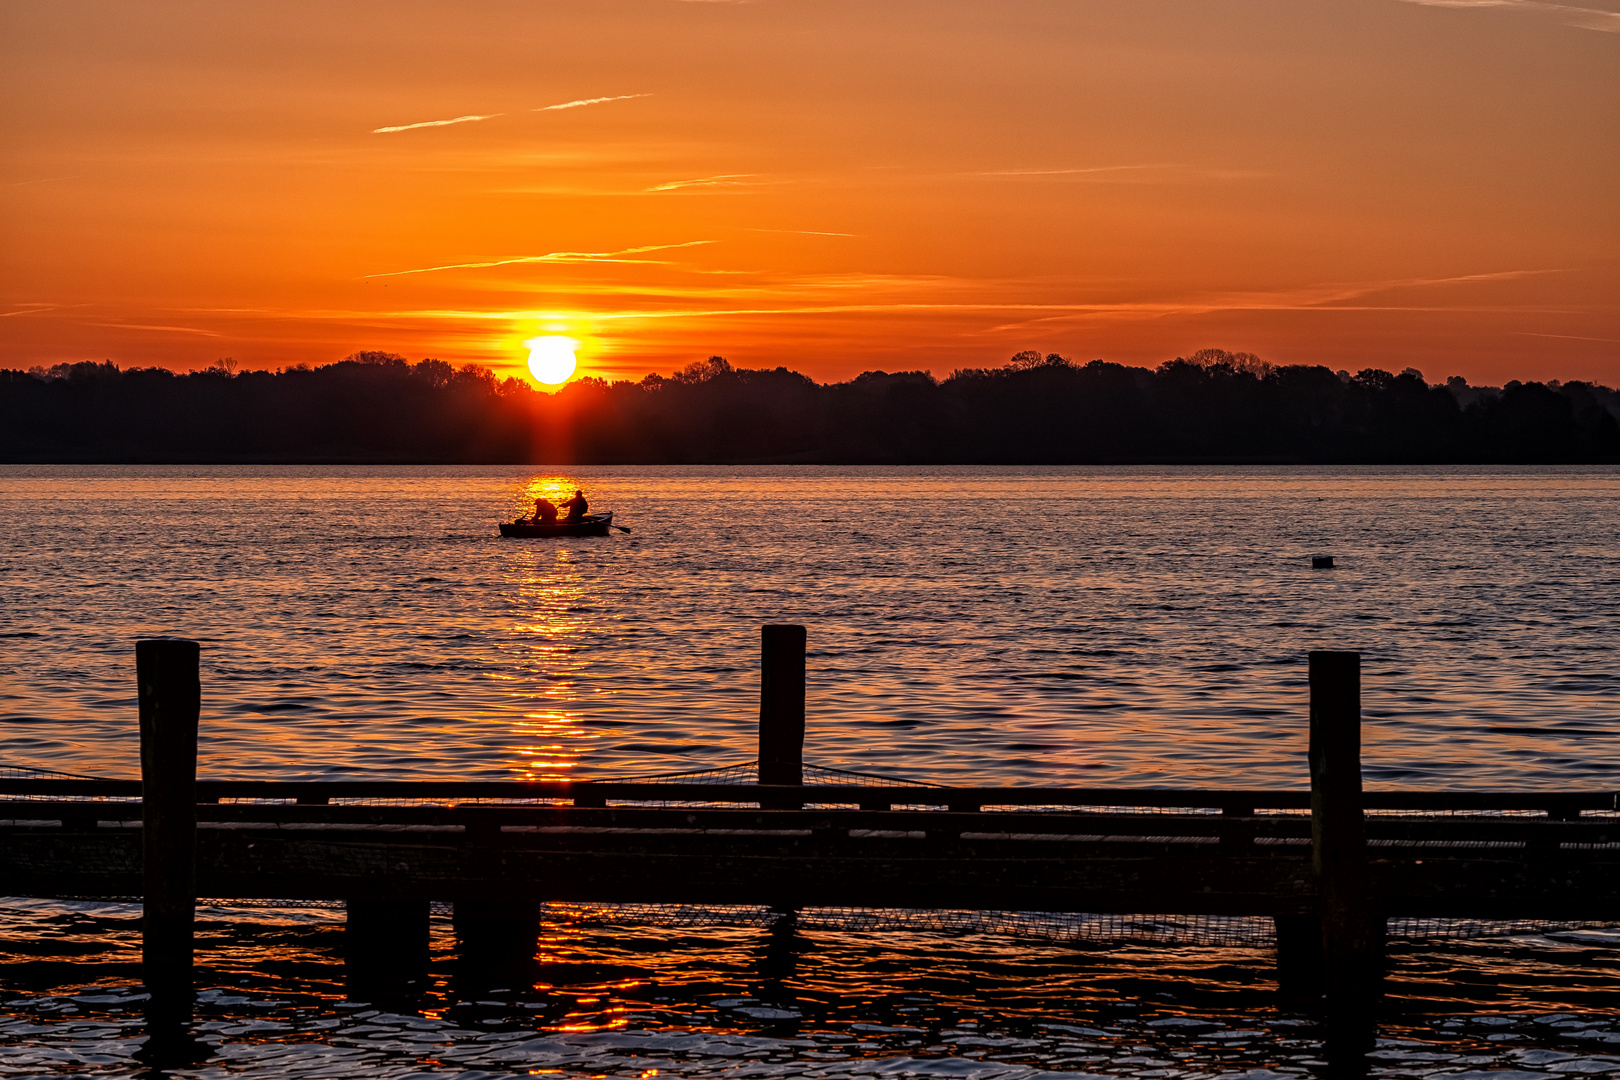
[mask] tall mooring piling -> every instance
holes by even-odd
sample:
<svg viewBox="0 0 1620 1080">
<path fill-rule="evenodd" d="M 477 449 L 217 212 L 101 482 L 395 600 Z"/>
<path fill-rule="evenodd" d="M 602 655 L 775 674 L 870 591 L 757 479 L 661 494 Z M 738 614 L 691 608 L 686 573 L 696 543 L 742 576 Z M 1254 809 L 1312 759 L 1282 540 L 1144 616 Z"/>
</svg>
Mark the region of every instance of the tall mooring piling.
<svg viewBox="0 0 1620 1080">
<path fill-rule="evenodd" d="M 1334 1035 L 1359 1039 L 1367 1028 L 1362 1021 L 1372 1013 L 1382 972 L 1385 919 L 1376 910 L 1370 890 L 1361 765 L 1360 654 L 1352 652 L 1309 652 L 1309 765 L 1311 777 L 1312 857 L 1321 940 L 1322 983 L 1328 1012 L 1340 1029 Z"/>
<path fill-rule="evenodd" d="M 154 1022 L 178 1025 L 190 1019 L 194 992 L 193 977 L 194 931 L 196 900 L 196 765 L 201 693 L 198 643 L 186 639 L 151 639 L 137 642 L 136 657 L 141 756 L 141 829 L 143 978 L 149 993 L 147 1012 Z"/>
<path fill-rule="evenodd" d="M 803 752 L 806 718 L 806 664 L 807 630 L 801 625 L 775 624 L 763 626 L 761 634 L 761 669 L 758 738 L 758 781 L 764 785 L 800 785 L 803 781 Z"/>
</svg>

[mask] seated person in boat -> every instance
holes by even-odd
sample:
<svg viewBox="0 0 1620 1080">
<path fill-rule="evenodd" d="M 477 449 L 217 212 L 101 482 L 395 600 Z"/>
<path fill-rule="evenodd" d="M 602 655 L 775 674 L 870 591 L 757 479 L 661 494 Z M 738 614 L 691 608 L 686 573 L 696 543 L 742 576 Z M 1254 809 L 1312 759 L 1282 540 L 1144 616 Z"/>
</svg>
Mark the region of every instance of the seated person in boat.
<svg viewBox="0 0 1620 1080">
<path fill-rule="evenodd" d="M 581 490 L 576 489 L 573 496 L 562 505 L 567 509 L 566 521 L 575 522 L 582 520 L 589 508 L 588 503 Z"/>
<path fill-rule="evenodd" d="M 536 498 L 532 521 L 542 524 L 553 524 L 557 521 L 558 513 L 558 507 L 543 497 Z"/>
</svg>

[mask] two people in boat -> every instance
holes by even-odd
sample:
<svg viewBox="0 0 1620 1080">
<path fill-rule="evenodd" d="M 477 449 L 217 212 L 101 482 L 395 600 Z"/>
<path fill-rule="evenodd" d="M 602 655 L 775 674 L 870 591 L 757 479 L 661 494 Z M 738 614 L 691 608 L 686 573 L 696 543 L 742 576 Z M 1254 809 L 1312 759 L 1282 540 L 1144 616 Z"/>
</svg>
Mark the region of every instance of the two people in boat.
<svg viewBox="0 0 1620 1080">
<path fill-rule="evenodd" d="M 555 524 L 558 520 L 559 509 L 566 510 L 566 516 L 563 520 L 567 522 L 580 522 L 584 517 L 590 507 L 581 490 L 577 489 L 572 497 L 564 502 L 560 508 L 542 496 L 536 498 L 532 521 L 541 524 Z"/>
</svg>

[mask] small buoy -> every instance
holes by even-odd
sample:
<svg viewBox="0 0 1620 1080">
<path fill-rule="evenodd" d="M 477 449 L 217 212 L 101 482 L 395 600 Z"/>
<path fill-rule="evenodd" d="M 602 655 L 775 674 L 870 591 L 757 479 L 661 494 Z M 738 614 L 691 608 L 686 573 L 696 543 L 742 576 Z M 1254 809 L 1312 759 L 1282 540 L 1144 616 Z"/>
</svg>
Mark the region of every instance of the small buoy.
<svg viewBox="0 0 1620 1080">
<path fill-rule="evenodd" d="M 1334 568 L 1334 560 L 1332 556 L 1313 556 L 1311 561 L 1313 569 Z"/>
</svg>

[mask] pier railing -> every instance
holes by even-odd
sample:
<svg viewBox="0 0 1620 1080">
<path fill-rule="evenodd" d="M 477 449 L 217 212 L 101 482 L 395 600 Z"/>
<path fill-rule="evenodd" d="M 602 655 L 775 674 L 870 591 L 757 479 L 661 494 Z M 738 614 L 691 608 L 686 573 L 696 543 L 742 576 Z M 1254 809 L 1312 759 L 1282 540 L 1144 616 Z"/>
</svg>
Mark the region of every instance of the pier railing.
<svg viewBox="0 0 1620 1080">
<path fill-rule="evenodd" d="M 775 785 L 749 783 L 719 784 L 660 781 L 276 780 L 211 780 L 194 784 L 199 815 L 209 813 L 208 806 L 246 802 L 308 806 L 431 803 L 466 805 L 493 803 L 599 807 L 607 804 L 686 803 L 762 804 L 788 798 L 806 805 L 982 810 L 1107 807 L 1241 813 L 1245 811 L 1310 812 L 1310 790 L 1246 789 L 1186 789 L 1018 786 Z M 1578 821 L 1583 813 L 1620 813 L 1620 793 L 1604 791 L 1471 790 L 1467 791 L 1381 790 L 1363 792 L 1364 810 L 1374 812 L 1543 815 L 1552 822 Z M 140 804 L 141 780 L 33 778 L 0 778 L 0 809 L 23 811 L 22 802 L 94 800 Z"/>
</svg>

